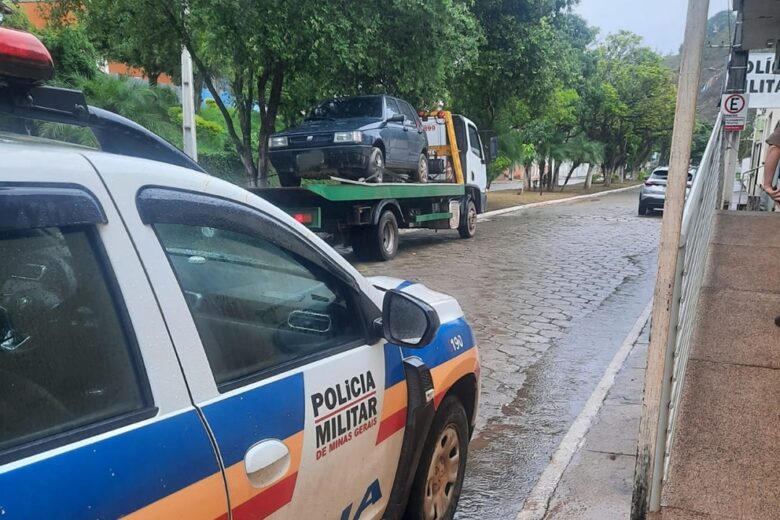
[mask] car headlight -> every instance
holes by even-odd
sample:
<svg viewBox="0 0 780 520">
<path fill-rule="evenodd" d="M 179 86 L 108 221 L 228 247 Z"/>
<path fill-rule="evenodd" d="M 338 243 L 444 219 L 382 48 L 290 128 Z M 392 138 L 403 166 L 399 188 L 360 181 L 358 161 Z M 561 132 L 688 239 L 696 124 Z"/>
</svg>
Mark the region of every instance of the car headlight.
<svg viewBox="0 0 780 520">
<path fill-rule="evenodd" d="M 334 135 L 334 143 L 358 143 L 362 142 L 362 131 L 353 131 L 351 132 L 336 132 Z"/>
<path fill-rule="evenodd" d="M 269 140 L 269 148 L 277 148 L 284 147 L 288 146 L 288 138 L 285 136 L 272 136 Z"/>
</svg>

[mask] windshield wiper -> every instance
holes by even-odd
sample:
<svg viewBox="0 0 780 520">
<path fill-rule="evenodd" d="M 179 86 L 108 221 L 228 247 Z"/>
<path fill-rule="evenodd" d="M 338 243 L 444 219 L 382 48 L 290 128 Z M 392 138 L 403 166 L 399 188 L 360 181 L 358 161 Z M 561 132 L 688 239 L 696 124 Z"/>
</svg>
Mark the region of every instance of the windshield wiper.
<svg viewBox="0 0 780 520">
<path fill-rule="evenodd" d="M 306 118 L 305 117 L 304 121 L 310 121 L 325 120 L 334 121 L 337 119 L 332 117 L 318 116 L 311 116 Z"/>
</svg>

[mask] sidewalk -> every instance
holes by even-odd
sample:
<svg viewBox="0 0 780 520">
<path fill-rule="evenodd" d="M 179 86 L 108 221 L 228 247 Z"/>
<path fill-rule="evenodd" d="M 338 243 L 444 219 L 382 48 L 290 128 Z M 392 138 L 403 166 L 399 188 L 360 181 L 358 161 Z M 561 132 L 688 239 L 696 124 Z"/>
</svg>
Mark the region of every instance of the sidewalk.
<svg viewBox="0 0 780 520">
<path fill-rule="evenodd" d="M 637 444 L 649 331 L 649 327 L 646 323 L 625 363 L 616 376 L 615 381 L 582 444 L 566 469 L 549 503 L 545 519 L 589 519 L 598 520 L 627 519 L 630 513 Z"/>
</svg>

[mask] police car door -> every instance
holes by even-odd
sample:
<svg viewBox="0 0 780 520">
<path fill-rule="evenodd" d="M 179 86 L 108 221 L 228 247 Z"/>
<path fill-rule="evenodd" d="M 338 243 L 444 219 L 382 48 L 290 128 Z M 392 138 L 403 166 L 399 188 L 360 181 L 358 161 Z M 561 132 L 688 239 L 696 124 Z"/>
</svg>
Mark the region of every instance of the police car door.
<svg viewBox="0 0 780 520">
<path fill-rule="evenodd" d="M 384 342 L 372 337 L 369 325 L 379 311 L 364 297 L 354 279 L 289 225 L 249 205 L 190 191 L 160 187 L 161 174 L 148 178 L 139 173 L 117 176 L 119 182 L 139 184 L 122 192 L 138 193 L 137 200 L 123 202 L 138 207 L 139 222 L 128 222 L 142 247 L 150 277 L 167 289 L 157 296 L 170 323 L 186 374 L 193 373 L 192 392 L 216 440 L 224 466 L 233 518 L 374 518 L 380 516 L 390 494 L 403 435 L 392 435 L 404 429 L 405 387 L 398 349 L 387 348 L 390 365 L 386 361 Z M 237 188 L 230 194 L 247 199 L 247 192 Z M 209 384 L 202 384 L 204 370 L 211 376 Z M 390 381 L 398 388 L 389 393 L 384 390 Z M 194 178 L 192 188 L 203 186 Z"/>
</svg>

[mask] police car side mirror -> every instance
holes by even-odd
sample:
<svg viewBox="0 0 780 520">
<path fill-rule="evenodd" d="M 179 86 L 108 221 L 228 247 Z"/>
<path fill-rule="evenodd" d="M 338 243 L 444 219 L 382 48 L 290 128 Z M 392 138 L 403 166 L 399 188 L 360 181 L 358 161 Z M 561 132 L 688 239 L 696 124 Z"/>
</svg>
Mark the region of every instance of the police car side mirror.
<svg viewBox="0 0 780 520">
<path fill-rule="evenodd" d="M 405 347 L 417 348 L 426 346 L 431 343 L 437 332 L 440 325 L 438 314 L 430 305 L 415 297 L 401 291 L 395 289 L 385 292 L 382 313 L 383 336 L 390 342 Z"/>
</svg>

